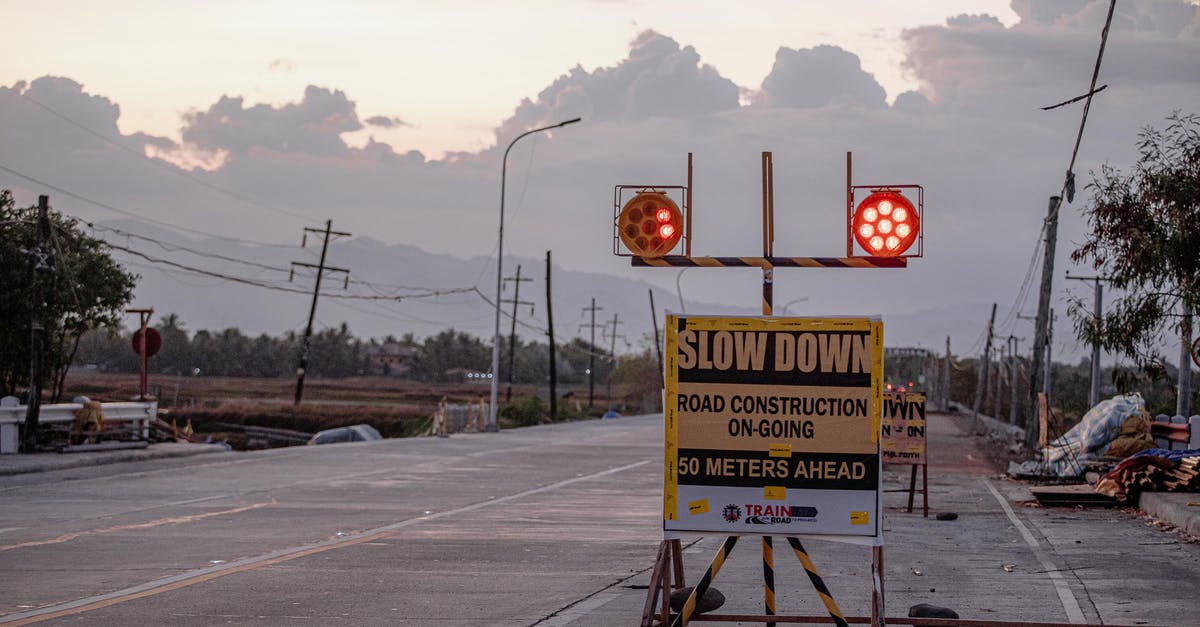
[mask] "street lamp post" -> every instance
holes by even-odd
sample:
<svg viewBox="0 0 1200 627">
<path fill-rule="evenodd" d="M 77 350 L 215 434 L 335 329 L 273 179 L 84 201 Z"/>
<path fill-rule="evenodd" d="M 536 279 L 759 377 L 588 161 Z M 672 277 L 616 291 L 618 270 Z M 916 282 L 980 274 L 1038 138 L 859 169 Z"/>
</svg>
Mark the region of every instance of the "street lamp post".
<svg viewBox="0 0 1200 627">
<path fill-rule="evenodd" d="M 493 432 L 498 430 L 497 420 L 498 381 L 501 310 L 502 268 L 505 194 L 507 159 L 508 155 L 514 145 L 522 138 L 532 134 L 561 127 L 581 121 L 578 117 L 555 124 L 530 130 L 519 135 L 509 143 L 503 155 L 501 184 L 496 283 L 495 314 L 495 321 L 492 356 L 489 420 L 484 430 Z"/>
</svg>

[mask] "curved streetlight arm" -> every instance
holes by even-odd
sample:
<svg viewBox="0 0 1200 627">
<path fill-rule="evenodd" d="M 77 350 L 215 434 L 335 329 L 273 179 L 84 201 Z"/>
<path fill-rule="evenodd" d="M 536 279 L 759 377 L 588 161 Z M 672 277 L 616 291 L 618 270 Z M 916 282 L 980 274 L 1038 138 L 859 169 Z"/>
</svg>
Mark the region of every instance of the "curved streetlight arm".
<svg viewBox="0 0 1200 627">
<path fill-rule="evenodd" d="M 491 431 L 497 431 L 497 412 L 499 368 L 499 350 L 500 340 L 501 304 L 503 240 L 507 158 L 514 145 L 521 139 L 532 134 L 561 127 L 581 121 L 580 116 L 559 123 L 530 130 L 520 134 L 510 141 L 504 152 L 502 160 L 502 169 L 498 234 L 497 268 L 495 314 L 495 325 L 493 342 L 489 418 L 484 430 Z"/>
</svg>

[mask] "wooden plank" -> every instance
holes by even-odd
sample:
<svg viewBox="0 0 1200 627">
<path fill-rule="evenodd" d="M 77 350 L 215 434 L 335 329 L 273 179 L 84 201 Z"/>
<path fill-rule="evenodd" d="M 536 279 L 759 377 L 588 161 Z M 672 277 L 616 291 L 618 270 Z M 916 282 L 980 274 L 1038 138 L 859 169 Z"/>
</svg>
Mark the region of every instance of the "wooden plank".
<svg viewBox="0 0 1200 627">
<path fill-rule="evenodd" d="M 1093 506 L 1116 506 L 1120 503 L 1114 498 L 1095 492 L 1092 486 L 1085 484 L 1076 484 L 1072 485 L 1032 487 L 1031 491 L 1040 504 L 1053 507 L 1072 507 L 1076 505 Z"/>
</svg>

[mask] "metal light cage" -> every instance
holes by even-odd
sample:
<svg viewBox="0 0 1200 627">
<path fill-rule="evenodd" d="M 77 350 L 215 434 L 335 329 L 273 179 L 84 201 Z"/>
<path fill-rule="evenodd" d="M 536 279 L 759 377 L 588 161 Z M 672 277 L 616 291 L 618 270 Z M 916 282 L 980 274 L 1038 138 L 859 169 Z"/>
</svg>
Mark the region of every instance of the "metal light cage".
<svg viewBox="0 0 1200 627">
<path fill-rule="evenodd" d="M 618 224 L 620 213 L 625 204 L 639 193 L 646 192 L 658 192 L 667 195 L 680 209 L 683 218 L 684 232 L 680 240 L 686 252 L 691 250 L 691 219 L 690 194 L 688 186 L 634 185 L 616 185 L 614 189 L 614 197 L 612 225 L 613 253 L 618 256 L 633 257 L 638 256 L 624 248 L 620 239 Z"/>
<path fill-rule="evenodd" d="M 915 244 L 916 253 L 912 254 L 895 255 L 896 259 L 919 258 L 923 256 L 923 244 L 925 224 L 923 212 L 923 199 L 924 191 L 923 186 L 914 184 L 904 184 L 902 185 L 855 185 L 849 186 L 849 193 L 847 194 L 846 235 L 848 247 L 847 251 L 849 257 L 873 257 L 868 254 L 858 254 L 858 251 L 867 252 L 857 245 L 852 230 L 853 216 L 856 205 L 855 195 L 857 190 L 868 190 L 868 195 L 877 192 L 892 192 L 901 194 L 908 198 L 901 190 L 916 190 L 917 199 L 915 205 L 919 227 Z"/>
</svg>

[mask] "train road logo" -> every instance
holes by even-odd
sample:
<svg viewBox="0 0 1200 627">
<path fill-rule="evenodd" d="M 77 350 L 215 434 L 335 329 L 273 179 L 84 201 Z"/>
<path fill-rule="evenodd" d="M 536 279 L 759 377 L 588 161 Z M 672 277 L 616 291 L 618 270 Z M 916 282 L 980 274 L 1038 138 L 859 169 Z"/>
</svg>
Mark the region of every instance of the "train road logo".
<svg viewBox="0 0 1200 627">
<path fill-rule="evenodd" d="M 723 510 L 723 517 L 726 522 L 735 523 L 741 519 L 742 513 L 741 508 L 733 504 L 728 504 Z"/>
</svg>

